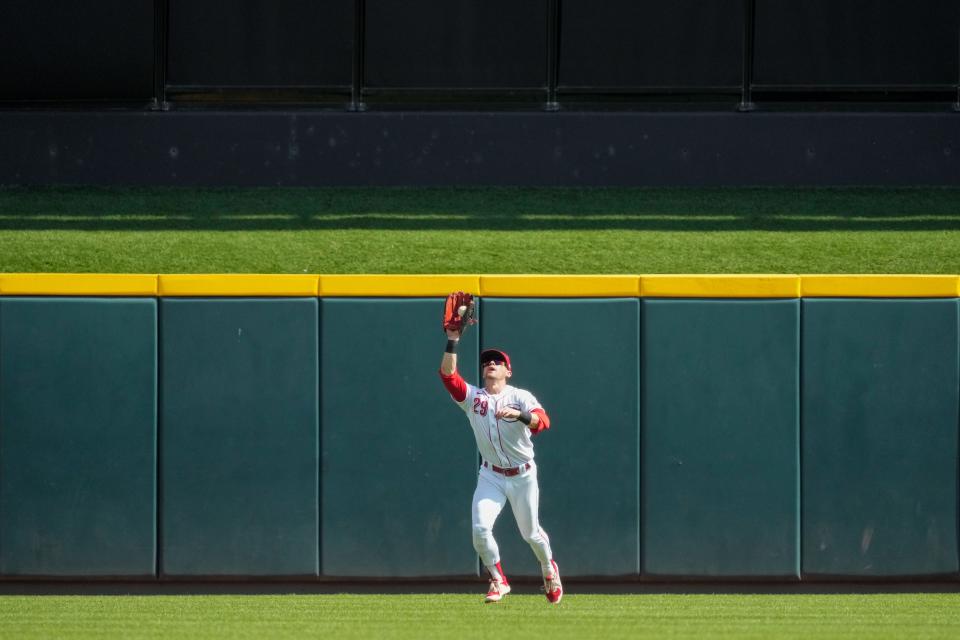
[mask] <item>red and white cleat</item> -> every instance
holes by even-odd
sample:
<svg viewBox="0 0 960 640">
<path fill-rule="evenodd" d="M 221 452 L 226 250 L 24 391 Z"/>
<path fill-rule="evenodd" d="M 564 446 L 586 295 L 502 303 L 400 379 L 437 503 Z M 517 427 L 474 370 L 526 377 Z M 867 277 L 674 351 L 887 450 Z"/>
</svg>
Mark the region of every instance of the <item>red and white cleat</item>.
<svg viewBox="0 0 960 640">
<path fill-rule="evenodd" d="M 557 604 L 561 601 L 563 594 L 563 590 L 558 568 L 556 562 L 551 559 L 552 573 L 544 578 L 544 589 L 547 600 L 553 604 Z"/>
<path fill-rule="evenodd" d="M 511 586 L 506 582 L 494 579 L 490 579 L 489 588 L 485 598 L 485 603 L 494 603 L 502 600 L 504 596 L 511 592 Z"/>
</svg>

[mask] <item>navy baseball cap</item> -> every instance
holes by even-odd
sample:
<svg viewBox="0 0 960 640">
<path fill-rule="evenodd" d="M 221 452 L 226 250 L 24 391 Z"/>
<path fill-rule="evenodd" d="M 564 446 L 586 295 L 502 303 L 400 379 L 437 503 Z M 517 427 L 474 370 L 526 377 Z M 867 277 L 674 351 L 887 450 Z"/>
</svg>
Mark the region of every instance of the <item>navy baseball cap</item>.
<svg viewBox="0 0 960 640">
<path fill-rule="evenodd" d="M 500 360 L 504 362 L 507 369 L 512 371 L 510 359 L 507 353 L 501 350 L 495 349 L 484 349 L 480 355 L 480 362 L 482 367 L 485 362 L 492 360 Z"/>
</svg>

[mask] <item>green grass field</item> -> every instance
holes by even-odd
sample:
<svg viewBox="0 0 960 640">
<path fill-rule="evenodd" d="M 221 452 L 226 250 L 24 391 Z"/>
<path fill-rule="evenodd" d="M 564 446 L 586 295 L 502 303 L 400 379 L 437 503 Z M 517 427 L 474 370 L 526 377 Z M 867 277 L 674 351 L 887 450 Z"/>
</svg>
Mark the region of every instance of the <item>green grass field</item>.
<svg viewBox="0 0 960 640">
<path fill-rule="evenodd" d="M 176 188 L 117 189 L 61 188 L 0 188 L 0 272 L 267 273 L 960 273 L 960 189 L 934 188 L 740 189 L 557 189 L 485 188 L 461 189 L 198 189 Z"/>
<path fill-rule="evenodd" d="M 953 639 L 960 636 L 960 594 L 788 595 L 568 595 L 559 606 L 551 606 L 539 595 L 511 595 L 498 605 L 483 605 L 479 595 L 307 595 L 153 596 L 0 596 L 0 638 L 154 638 L 179 637 L 202 638 L 389 638 L 408 639 L 441 638 L 537 638 L 585 640 L 615 638 L 724 638 L 776 640 L 791 638 L 848 638 L 852 640 L 895 638 Z"/>
</svg>

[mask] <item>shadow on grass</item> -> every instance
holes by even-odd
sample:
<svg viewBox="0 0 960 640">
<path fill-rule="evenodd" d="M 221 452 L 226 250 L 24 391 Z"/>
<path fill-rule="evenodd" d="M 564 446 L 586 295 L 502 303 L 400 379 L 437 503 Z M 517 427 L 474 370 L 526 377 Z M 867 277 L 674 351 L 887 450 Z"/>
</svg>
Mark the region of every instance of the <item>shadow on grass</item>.
<svg viewBox="0 0 960 640">
<path fill-rule="evenodd" d="M 62 230 L 151 231 L 155 230 L 276 231 L 359 229 L 384 230 L 619 230 L 682 231 L 850 231 L 862 230 L 931 231 L 960 229 L 960 188 L 881 188 L 626 189 L 556 189 L 496 188 L 444 189 L 364 188 L 336 189 L 275 188 L 265 189 L 220 189 L 47 187 L 0 189 L 0 230 Z"/>
</svg>

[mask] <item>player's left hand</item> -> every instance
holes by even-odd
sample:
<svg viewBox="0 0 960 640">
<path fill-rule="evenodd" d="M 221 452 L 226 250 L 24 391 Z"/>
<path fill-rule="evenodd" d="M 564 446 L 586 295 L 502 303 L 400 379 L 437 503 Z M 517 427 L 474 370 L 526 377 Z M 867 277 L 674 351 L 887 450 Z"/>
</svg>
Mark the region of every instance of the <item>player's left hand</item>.
<svg viewBox="0 0 960 640">
<path fill-rule="evenodd" d="M 456 291 L 448 295 L 445 301 L 442 319 L 442 325 L 445 331 L 455 331 L 461 336 L 468 325 L 476 324 L 475 314 L 476 308 L 476 304 L 474 298 L 471 294 L 460 291 Z"/>
<path fill-rule="evenodd" d="M 495 417 L 498 419 L 514 419 L 518 418 L 521 414 L 520 410 L 515 408 L 508 407 L 504 407 L 496 410 Z"/>
</svg>

